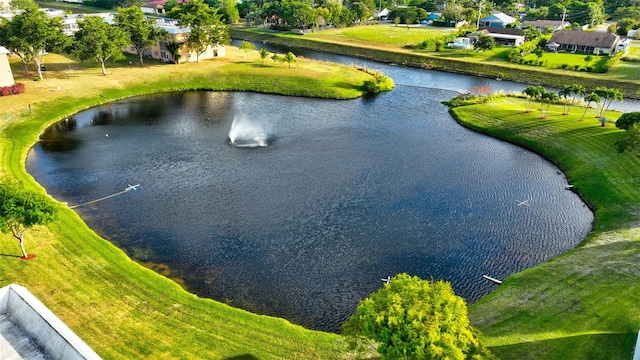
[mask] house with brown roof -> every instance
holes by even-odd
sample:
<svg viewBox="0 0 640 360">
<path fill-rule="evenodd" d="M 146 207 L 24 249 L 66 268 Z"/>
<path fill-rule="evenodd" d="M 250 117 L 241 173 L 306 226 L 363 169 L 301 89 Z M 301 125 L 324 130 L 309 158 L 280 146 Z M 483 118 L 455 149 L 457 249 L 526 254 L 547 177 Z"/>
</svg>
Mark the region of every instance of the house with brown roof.
<svg viewBox="0 0 640 360">
<path fill-rule="evenodd" d="M 524 27 L 528 26 L 539 30 L 543 31 L 548 28 L 549 28 L 553 31 L 561 30 L 566 27 L 570 25 L 568 22 L 564 22 L 559 20 L 536 20 L 534 21 L 525 21 L 521 22 L 521 26 Z"/>
<path fill-rule="evenodd" d="M 598 55 L 603 54 L 614 54 L 616 46 L 620 39 L 618 35 L 613 34 L 606 32 L 596 32 L 574 31 L 561 30 L 554 33 L 547 45 L 547 49 L 555 51 L 564 51 L 574 53 L 594 54 Z"/>
</svg>

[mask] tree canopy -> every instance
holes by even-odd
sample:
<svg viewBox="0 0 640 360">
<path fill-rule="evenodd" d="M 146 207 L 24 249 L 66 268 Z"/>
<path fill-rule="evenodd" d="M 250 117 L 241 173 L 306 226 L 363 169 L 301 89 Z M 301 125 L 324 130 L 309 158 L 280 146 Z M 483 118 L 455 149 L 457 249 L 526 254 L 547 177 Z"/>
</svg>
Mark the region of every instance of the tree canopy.
<svg viewBox="0 0 640 360">
<path fill-rule="evenodd" d="M 55 210 L 50 201 L 46 196 L 30 191 L 25 190 L 16 184 L 3 182 L 5 183 L 0 183 L 0 231 L 7 233 L 11 232 L 14 237 L 19 240 L 23 258 L 29 258 L 24 247 L 24 233 L 30 228 L 37 225 L 44 225 L 54 220 L 56 215 Z"/>
<path fill-rule="evenodd" d="M 159 40 L 166 36 L 166 32 L 156 27 L 154 19 L 146 18 L 140 7 L 131 7 L 127 8 L 119 8 L 115 20 L 116 25 L 126 33 L 131 45 L 135 50 L 139 58 L 141 67 L 144 65 L 143 58 L 144 51 L 148 49 Z"/>
<path fill-rule="evenodd" d="M 190 27 L 190 32 L 185 43 L 189 49 L 196 52 L 197 60 L 199 62 L 199 56 L 205 52 L 209 46 L 226 45 L 229 41 L 229 36 L 228 31 L 216 9 L 211 8 L 201 0 L 191 0 L 173 8 L 173 9 L 168 15 L 179 20 L 179 26 Z"/>
<path fill-rule="evenodd" d="M 453 293 L 450 283 L 441 281 L 434 282 L 403 274 L 398 274 L 379 290 L 360 302 L 355 313 L 343 326 L 344 334 L 350 337 L 353 342 L 364 339 L 374 340 L 377 344 L 379 353 L 388 359 L 490 359 L 494 358 L 479 342 L 476 330 L 470 325 L 464 300 Z"/>
<path fill-rule="evenodd" d="M 18 56 L 21 60 L 26 74 L 28 73 L 28 63 L 33 62 L 36 68 L 39 79 L 43 79 L 41 68 L 42 60 L 44 56 L 47 52 L 60 51 L 70 43 L 70 38 L 64 35 L 63 30 L 62 19 L 58 17 L 49 17 L 34 4 L 27 3 L 26 8 L 7 22 L 3 22 L 0 26 L 0 39 L 5 47 Z"/>
<path fill-rule="evenodd" d="M 124 58 L 123 52 L 123 48 L 129 44 L 127 36 L 121 29 L 105 22 L 101 17 L 95 16 L 86 16 L 83 21 L 79 22 L 80 30 L 74 34 L 75 42 L 74 40 L 75 49 L 74 54 L 82 61 L 93 59 L 100 63 L 103 75 L 106 75 L 105 62 L 110 59 L 117 60 Z"/>
<path fill-rule="evenodd" d="M 640 123 L 640 112 L 630 112 L 623 114 L 615 123 L 617 128 L 624 129 L 626 130 L 633 126 L 636 123 Z"/>
</svg>

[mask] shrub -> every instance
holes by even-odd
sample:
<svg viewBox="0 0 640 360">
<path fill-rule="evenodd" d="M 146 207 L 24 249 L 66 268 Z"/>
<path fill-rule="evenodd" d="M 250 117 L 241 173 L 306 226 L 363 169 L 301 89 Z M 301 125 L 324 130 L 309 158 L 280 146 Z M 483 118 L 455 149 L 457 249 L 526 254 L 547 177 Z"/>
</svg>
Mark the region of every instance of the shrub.
<svg viewBox="0 0 640 360">
<path fill-rule="evenodd" d="M 612 67 L 616 64 L 624 57 L 625 53 L 622 51 L 612 56 L 600 67 L 599 72 L 601 73 L 605 73 L 611 70 Z"/>
<path fill-rule="evenodd" d="M 24 93 L 25 89 L 25 85 L 21 83 L 17 83 L 11 86 L 2 87 L 0 90 L 0 96 L 5 96 Z"/>
<path fill-rule="evenodd" d="M 568 68 L 568 64 L 564 63 L 566 64 L 562 64 L 561 67 L 563 69 L 567 69 Z"/>
<path fill-rule="evenodd" d="M 624 114 L 618 119 L 616 120 L 615 124 L 617 128 L 624 129 L 626 130 L 633 126 L 636 123 L 640 123 L 640 112 L 630 112 Z"/>
</svg>

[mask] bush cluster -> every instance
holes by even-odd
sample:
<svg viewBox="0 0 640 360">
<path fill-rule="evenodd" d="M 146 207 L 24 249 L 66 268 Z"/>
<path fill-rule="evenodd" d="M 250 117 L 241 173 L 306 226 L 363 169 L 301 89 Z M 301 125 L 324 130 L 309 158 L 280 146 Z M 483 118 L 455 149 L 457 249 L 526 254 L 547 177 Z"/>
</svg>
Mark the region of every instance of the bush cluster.
<svg viewBox="0 0 640 360">
<path fill-rule="evenodd" d="M 390 77 L 383 75 L 381 72 L 369 69 L 365 67 L 356 67 L 357 69 L 373 76 L 374 76 L 374 80 L 368 80 L 364 81 L 363 86 L 363 91 L 368 94 L 376 94 L 385 91 L 389 91 L 393 89 L 395 85 L 393 81 Z"/>
<path fill-rule="evenodd" d="M 25 89 L 25 85 L 22 83 L 16 83 L 16 84 L 9 86 L 7 86 L 0 88 L 0 96 L 5 96 L 24 93 Z"/>
<path fill-rule="evenodd" d="M 613 56 L 612 56 L 600 67 L 599 72 L 604 73 L 610 71 L 613 66 L 617 63 L 624 57 L 625 53 L 624 51 L 619 52 Z"/>
</svg>

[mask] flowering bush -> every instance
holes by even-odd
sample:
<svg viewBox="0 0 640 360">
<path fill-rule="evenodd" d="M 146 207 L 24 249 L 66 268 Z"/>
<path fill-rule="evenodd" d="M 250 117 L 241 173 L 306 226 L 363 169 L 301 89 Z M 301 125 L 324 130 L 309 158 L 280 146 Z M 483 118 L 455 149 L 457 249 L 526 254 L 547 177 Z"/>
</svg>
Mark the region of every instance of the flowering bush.
<svg viewBox="0 0 640 360">
<path fill-rule="evenodd" d="M 13 85 L 0 88 L 0 96 L 5 96 L 24 93 L 25 89 L 25 85 L 22 83 L 17 83 Z"/>
</svg>

